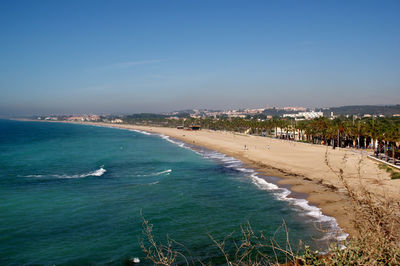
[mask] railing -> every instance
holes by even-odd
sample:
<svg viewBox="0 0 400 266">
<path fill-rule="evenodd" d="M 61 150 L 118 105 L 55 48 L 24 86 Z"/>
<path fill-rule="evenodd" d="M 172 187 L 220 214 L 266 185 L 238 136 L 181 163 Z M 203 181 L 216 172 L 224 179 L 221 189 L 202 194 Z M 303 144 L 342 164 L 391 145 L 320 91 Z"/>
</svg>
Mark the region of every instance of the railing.
<svg viewBox="0 0 400 266">
<path fill-rule="evenodd" d="M 400 161 L 396 159 L 393 160 L 390 156 L 388 160 L 383 160 L 378 154 L 379 158 L 372 155 L 368 155 L 368 158 L 375 160 L 390 166 L 399 170 L 400 170 Z M 380 155 L 385 158 L 387 157 L 384 155 Z M 390 162 L 391 159 L 393 162 L 393 163 Z"/>
</svg>

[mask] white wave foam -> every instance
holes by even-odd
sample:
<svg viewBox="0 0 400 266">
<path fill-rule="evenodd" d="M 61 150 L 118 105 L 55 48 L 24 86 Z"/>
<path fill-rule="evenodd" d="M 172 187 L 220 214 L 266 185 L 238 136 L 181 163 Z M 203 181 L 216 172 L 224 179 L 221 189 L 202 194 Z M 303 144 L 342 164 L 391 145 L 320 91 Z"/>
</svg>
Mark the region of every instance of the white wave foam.
<svg viewBox="0 0 400 266">
<path fill-rule="evenodd" d="M 62 174 L 64 175 L 28 175 L 25 177 L 33 177 L 38 178 L 45 177 L 64 178 L 68 179 L 73 178 L 82 178 L 92 176 L 96 176 L 98 177 L 103 175 L 103 174 L 108 171 L 102 167 L 104 166 L 101 166 L 100 168 L 94 171 L 87 173 L 83 174 L 71 175 Z"/>
<path fill-rule="evenodd" d="M 91 176 L 96 176 L 98 177 L 103 175 L 106 171 L 107 170 L 103 168 L 103 166 L 98 169 L 94 171 L 85 174 L 71 175 L 59 175 L 55 177 L 62 178 L 83 178 Z"/>
<path fill-rule="evenodd" d="M 96 171 L 91 172 L 85 175 L 80 175 L 80 177 L 93 176 L 102 176 L 106 171 L 107 170 L 102 167 L 104 166 L 101 166 L 101 168 L 96 170 Z"/>
<path fill-rule="evenodd" d="M 259 177 L 254 172 L 251 176 L 253 183 L 257 185 L 261 189 L 265 190 L 272 191 L 277 198 L 284 201 L 287 201 L 291 204 L 298 207 L 303 210 L 305 215 L 312 217 L 316 219 L 320 222 L 327 223 L 331 229 L 331 233 L 326 234 L 325 238 L 334 238 L 340 241 L 345 240 L 348 235 L 341 230 L 335 218 L 323 214 L 320 208 L 310 205 L 306 199 L 302 199 L 292 198 L 288 196 L 292 193 L 288 189 L 284 188 L 280 188 L 276 185 L 268 182 L 264 179 Z"/>
<path fill-rule="evenodd" d="M 133 131 L 147 135 L 150 135 L 157 136 L 163 139 L 180 147 L 184 148 L 189 149 L 194 152 L 200 155 L 203 155 L 197 151 L 193 149 L 188 145 L 184 142 L 176 139 L 171 139 L 170 137 L 163 134 L 155 133 L 151 133 L 144 131 L 138 130 L 134 129 L 136 130 L 131 130 Z"/>
<path fill-rule="evenodd" d="M 157 176 L 165 174 L 165 175 L 169 175 L 172 171 L 172 169 L 169 169 L 159 172 L 149 174 L 141 175 L 136 175 L 139 177 Z"/>
<path fill-rule="evenodd" d="M 153 135 L 153 134 L 146 131 L 139 130 L 135 129 L 130 129 L 130 131 L 132 131 L 146 135 Z"/>
<path fill-rule="evenodd" d="M 184 142 L 176 140 L 173 140 L 168 136 L 160 134 L 159 136 L 169 142 L 177 145 L 181 147 L 188 148 L 185 144 Z"/>
<path fill-rule="evenodd" d="M 260 178 L 254 173 L 249 177 L 251 177 L 254 184 L 261 189 L 273 191 L 273 190 L 277 190 L 280 188 L 276 185 L 268 182 L 264 179 Z"/>
<path fill-rule="evenodd" d="M 39 178 L 44 176 L 42 175 L 27 175 L 24 177 L 28 177 Z"/>
<path fill-rule="evenodd" d="M 168 170 L 163 171 L 153 174 L 153 176 L 157 176 L 160 175 L 165 174 L 169 175 L 172 171 L 172 169 L 168 169 Z"/>
</svg>

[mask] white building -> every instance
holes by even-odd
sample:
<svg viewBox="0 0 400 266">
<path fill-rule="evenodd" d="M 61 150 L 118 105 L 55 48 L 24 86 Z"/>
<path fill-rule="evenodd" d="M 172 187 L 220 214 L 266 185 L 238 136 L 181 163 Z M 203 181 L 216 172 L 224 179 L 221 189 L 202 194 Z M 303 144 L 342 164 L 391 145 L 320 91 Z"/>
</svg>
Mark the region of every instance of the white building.
<svg viewBox="0 0 400 266">
<path fill-rule="evenodd" d="M 301 120 L 303 118 L 307 120 L 314 119 L 314 118 L 323 117 L 323 112 L 317 112 L 311 111 L 313 112 L 300 112 L 296 114 L 283 114 L 283 117 L 288 117 L 295 118 L 297 120 Z"/>
<path fill-rule="evenodd" d="M 312 119 L 316 118 L 323 117 L 323 112 L 317 112 L 311 111 L 313 112 L 300 112 L 298 115 L 301 117 L 303 117 L 308 120 L 308 119 Z"/>
</svg>

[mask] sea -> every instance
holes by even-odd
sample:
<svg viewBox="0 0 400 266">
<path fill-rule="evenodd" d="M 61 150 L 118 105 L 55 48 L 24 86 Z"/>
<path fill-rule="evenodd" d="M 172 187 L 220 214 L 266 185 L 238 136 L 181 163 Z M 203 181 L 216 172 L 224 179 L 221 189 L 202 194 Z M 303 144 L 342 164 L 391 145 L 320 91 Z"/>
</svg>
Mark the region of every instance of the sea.
<svg viewBox="0 0 400 266">
<path fill-rule="evenodd" d="M 276 244 L 287 248 L 287 234 L 293 251 L 303 243 L 324 251 L 328 242 L 341 237 L 335 219 L 322 214 L 318 208 L 309 204 L 304 197 L 291 193 L 289 189 L 276 184 L 277 178 L 265 176 L 236 159 L 214 151 L 184 143 L 166 136 L 138 131 L 88 125 L 4 120 L 0 120 L 0 265 L 127 265 L 135 258 L 140 260 L 140 265 L 151 265 L 140 245 L 141 241 L 147 244 L 143 221 L 149 221 L 156 242 L 164 244 L 168 241 L 179 251 L 196 264 L 200 263 L 223 264 L 223 255 L 212 240 L 219 242 L 225 241 L 227 252 L 234 252 L 236 244 L 241 243 L 241 229 L 250 227 L 258 235 L 263 234 L 267 240 L 273 238 Z M 177 263 L 185 263 L 184 258 L 178 257 Z M 266 250 L 268 254 L 274 257 L 273 250 Z"/>
</svg>

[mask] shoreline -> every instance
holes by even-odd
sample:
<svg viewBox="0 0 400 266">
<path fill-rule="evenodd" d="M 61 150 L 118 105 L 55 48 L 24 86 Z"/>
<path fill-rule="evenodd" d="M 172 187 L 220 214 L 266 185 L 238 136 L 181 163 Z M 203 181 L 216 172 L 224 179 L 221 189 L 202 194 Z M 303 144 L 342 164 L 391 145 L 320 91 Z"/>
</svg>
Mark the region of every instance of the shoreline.
<svg viewBox="0 0 400 266">
<path fill-rule="evenodd" d="M 108 128 L 115 128 L 133 131 L 143 134 L 157 136 L 183 148 L 189 149 L 207 159 L 211 159 L 223 164 L 228 168 L 232 168 L 246 175 L 256 187 L 261 190 L 267 191 L 272 194 L 276 200 L 288 202 L 292 208 L 296 209 L 313 221 L 316 230 L 323 232 L 325 236 L 320 239 L 315 239 L 316 242 L 323 241 L 323 246 L 328 240 L 329 244 L 332 241 L 344 241 L 349 235 L 339 225 L 335 217 L 322 213 L 321 209 L 307 200 L 308 195 L 306 193 L 293 191 L 290 184 L 281 184 L 280 182 L 283 178 L 266 174 L 238 159 L 209 148 L 175 138 L 153 131 L 145 131 L 137 129 L 114 126 Z M 106 125 L 96 125 L 103 127 L 109 127 Z M 211 152 L 212 156 L 207 155 Z"/>
<path fill-rule="evenodd" d="M 247 135 L 230 132 L 205 130 L 197 131 L 189 131 L 172 128 L 143 126 L 124 124 L 115 124 L 91 122 L 44 121 L 25 120 L 25 121 L 66 123 L 108 127 L 143 131 L 167 136 L 181 141 L 190 145 L 203 147 L 234 158 L 263 175 L 279 178 L 278 185 L 287 189 L 297 198 L 296 194 L 304 195 L 309 204 L 315 206 L 320 209 L 323 215 L 335 218 L 338 225 L 344 232 L 353 235 L 357 234 L 352 222 L 351 201 L 343 185 L 337 176 L 338 169 L 343 169 L 346 180 L 355 191 L 359 192 L 365 189 L 377 196 L 389 198 L 396 201 L 400 201 L 400 180 L 391 180 L 389 174 L 378 168 L 378 163 L 366 158 L 366 154 L 351 151 L 344 149 L 330 149 L 325 146 L 301 143 L 265 137 Z M 331 166 L 336 173 L 329 169 L 325 162 L 325 153 Z"/>
</svg>

